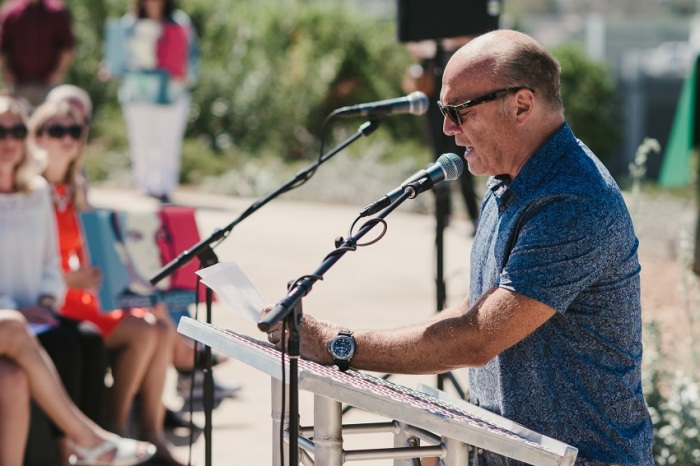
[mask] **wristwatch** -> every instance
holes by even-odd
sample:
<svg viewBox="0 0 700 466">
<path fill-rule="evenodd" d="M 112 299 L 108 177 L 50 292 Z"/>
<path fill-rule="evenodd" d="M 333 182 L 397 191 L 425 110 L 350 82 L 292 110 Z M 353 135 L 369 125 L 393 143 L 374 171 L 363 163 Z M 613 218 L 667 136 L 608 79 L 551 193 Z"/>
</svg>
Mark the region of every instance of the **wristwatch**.
<svg viewBox="0 0 700 466">
<path fill-rule="evenodd" d="M 341 371 L 345 371 L 349 368 L 351 360 L 354 354 L 355 348 L 355 340 L 352 334 L 353 332 L 349 330 L 341 330 L 336 337 L 333 338 L 328 344 L 328 350 L 332 357 L 334 362 Z"/>
</svg>

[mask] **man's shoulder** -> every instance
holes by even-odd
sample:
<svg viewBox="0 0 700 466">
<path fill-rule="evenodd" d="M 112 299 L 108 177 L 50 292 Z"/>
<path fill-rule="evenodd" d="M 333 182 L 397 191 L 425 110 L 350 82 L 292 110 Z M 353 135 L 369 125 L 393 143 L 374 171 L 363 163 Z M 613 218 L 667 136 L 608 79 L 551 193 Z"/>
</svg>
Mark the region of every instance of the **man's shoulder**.
<svg viewBox="0 0 700 466">
<path fill-rule="evenodd" d="M 574 196 L 582 200 L 609 202 L 613 198 L 616 202 L 621 196 L 620 188 L 606 167 L 584 143 L 577 139 L 573 138 L 564 150 L 556 150 L 556 157 L 551 158 L 548 164 L 542 167 L 542 176 L 532 194 L 538 197 L 544 194 L 557 195 L 567 195 Z"/>
</svg>

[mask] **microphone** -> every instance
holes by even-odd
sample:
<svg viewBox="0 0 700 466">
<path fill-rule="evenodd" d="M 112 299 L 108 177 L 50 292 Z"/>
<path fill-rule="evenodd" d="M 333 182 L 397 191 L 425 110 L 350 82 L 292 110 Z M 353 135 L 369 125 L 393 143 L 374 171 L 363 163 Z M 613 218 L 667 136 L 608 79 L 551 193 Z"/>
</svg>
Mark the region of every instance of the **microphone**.
<svg viewBox="0 0 700 466">
<path fill-rule="evenodd" d="M 341 116 L 345 117 L 356 116 L 362 116 L 372 118 L 389 116 L 395 114 L 403 114 L 407 113 L 415 115 L 422 115 L 427 112 L 429 104 L 429 100 L 426 94 L 419 91 L 415 91 L 408 95 L 403 97 L 339 108 L 333 112 L 333 116 Z"/>
<path fill-rule="evenodd" d="M 462 159 L 457 155 L 453 153 L 448 153 L 440 155 L 436 162 L 419 171 L 407 179 L 398 187 L 388 193 L 380 199 L 366 206 L 360 214 L 360 217 L 365 217 L 374 214 L 387 207 L 397 200 L 409 185 L 415 189 L 415 194 L 414 196 L 432 188 L 436 184 L 443 181 L 452 181 L 457 179 L 462 173 L 464 166 Z"/>
</svg>

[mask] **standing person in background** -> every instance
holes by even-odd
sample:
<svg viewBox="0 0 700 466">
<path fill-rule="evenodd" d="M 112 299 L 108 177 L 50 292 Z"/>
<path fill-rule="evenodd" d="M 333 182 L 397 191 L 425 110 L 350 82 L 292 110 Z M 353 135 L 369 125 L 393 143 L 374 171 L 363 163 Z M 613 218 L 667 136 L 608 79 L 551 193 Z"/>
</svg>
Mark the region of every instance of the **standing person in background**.
<svg viewBox="0 0 700 466">
<path fill-rule="evenodd" d="M 125 15 L 116 27 L 116 39 L 108 30 L 106 66 L 103 71 L 107 77 L 114 76 L 121 78 L 119 93 L 126 124 L 132 167 L 137 185 L 146 194 L 167 203 L 179 181 L 182 144 L 191 100 L 189 89 L 194 84 L 197 68 L 197 53 L 195 33 L 189 17 L 180 10 L 176 9 L 174 0 L 136 0 L 132 13 Z M 109 54 L 115 48 L 120 51 L 115 54 Z"/>
<path fill-rule="evenodd" d="M 33 106 L 38 106 L 43 102 L 48 92 L 55 86 L 63 82 L 74 55 L 75 40 L 72 30 L 70 12 L 61 0 L 8 0 L 3 6 L 0 12 L 0 62 L 5 83 L 16 96 L 24 98 Z"/>
<path fill-rule="evenodd" d="M 443 117 L 435 102 L 440 98 L 442 71 L 445 65 L 455 50 L 469 41 L 470 37 L 444 39 L 439 42 L 432 40 L 427 40 L 419 42 L 411 42 L 407 44 L 408 50 L 416 62 L 409 67 L 402 85 L 404 91 L 408 93 L 418 91 L 425 93 L 430 98 L 430 105 L 424 119 L 427 131 L 427 140 L 432 150 L 435 159 L 445 153 L 454 153 L 459 154 L 464 151 L 456 145 L 453 137 L 445 134 L 442 130 Z M 478 223 L 479 213 L 473 175 L 466 169 L 459 178 L 460 190 L 467 212 L 469 220 L 473 226 L 472 235 L 475 234 Z M 442 184 L 433 188 L 449 190 L 442 201 L 446 202 L 445 215 L 449 217 L 452 209 L 449 193 L 450 184 Z M 445 225 L 447 225 L 449 218 L 445 218 Z"/>
</svg>

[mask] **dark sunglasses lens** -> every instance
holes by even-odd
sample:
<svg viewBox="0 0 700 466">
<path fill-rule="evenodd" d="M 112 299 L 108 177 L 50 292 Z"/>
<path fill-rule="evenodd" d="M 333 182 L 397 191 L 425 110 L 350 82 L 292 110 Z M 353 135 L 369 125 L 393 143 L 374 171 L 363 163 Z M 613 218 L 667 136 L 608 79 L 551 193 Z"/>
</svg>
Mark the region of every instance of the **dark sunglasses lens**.
<svg viewBox="0 0 700 466">
<path fill-rule="evenodd" d="M 26 126 L 22 125 L 17 125 L 10 127 L 0 126 L 0 139 L 4 139 L 9 136 L 17 140 L 21 140 L 25 139 L 28 133 Z"/>
<path fill-rule="evenodd" d="M 65 132 L 64 127 L 60 126 L 51 126 L 47 128 L 47 134 L 52 138 L 62 138 L 65 134 Z"/>
<path fill-rule="evenodd" d="M 26 138 L 28 134 L 28 130 L 26 126 L 22 125 L 16 125 L 10 129 L 10 133 L 12 137 L 18 140 L 22 140 Z"/>
<path fill-rule="evenodd" d="M 447 117 L 458 126 L 461 126 L 461 118 L 459 114 L 455 109 L 448 106 L 443 105 L 439 100 L 438 103 L 438 107 L 442 113 L 443 117 Z"/>
<path fill-rule="evenodd" d="M 455 109 L 449 107 L 445 107 L 444 110 L 443 115 L 448 117 L 457 125 L 461 125 L 461 119 L 458 113 Z"/>
<path fill-rule="evenodd" d="M 78 125 L 73 125 L 67 128 L 67 129 L 70 135 L 75 139 L 79 139 L 82 135 L 82 127 Z"/>
<path fill-rule="evenodd" d="M 82 127 L 78 125 L 74 125 L 66 127 L 57 125 L 52 125 L 47 128 L 47 132 L 50 137 L 59 139 L 64 137 L 64 136 L 68 135 L 75 139 L 79 139 L 82 134 Z"/>
</svg>

